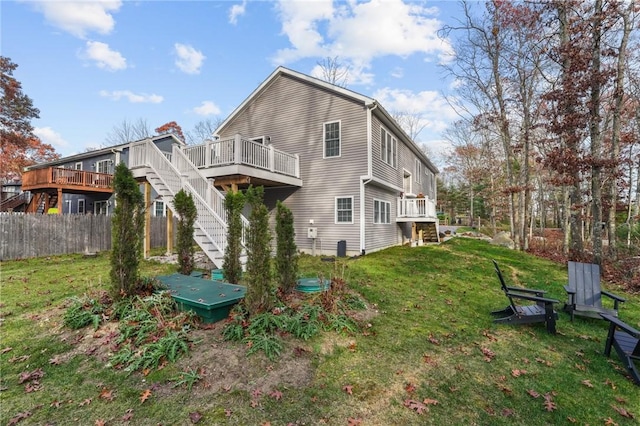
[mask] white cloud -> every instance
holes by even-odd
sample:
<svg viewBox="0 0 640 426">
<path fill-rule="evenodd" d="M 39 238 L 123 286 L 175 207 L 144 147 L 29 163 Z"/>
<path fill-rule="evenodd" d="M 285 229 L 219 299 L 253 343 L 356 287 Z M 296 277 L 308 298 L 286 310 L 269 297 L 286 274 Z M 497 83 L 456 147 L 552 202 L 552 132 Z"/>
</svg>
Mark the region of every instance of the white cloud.
<svg viewBox="0 0 640 426">
<path fill-rule="evenodd" d="M 242 4 L 238 5 L 237 4 L 232 6 L 229 11 L 229 22 L 234 25 L 236 25 L 239 17 L 244 15 L 246 11 L 246 7 L 247 1 L 243 0 Z"/>
<path fill-rule="evenodd" d="M 203 101 L 200 106 L 196 107 L 192 110 L 195 114 L 203 116 L 218 115 L 222 112 L 220 109 L 214 102 L 210 101 Z"/>
<path fill-rule="evenodd" d="M 373 96 L 376 99 L 390 112 L 395 111 L 414 115 L 420 118 L 420 124 L 424 126 L 425 133 L 431 132 L 436 133 L 443 132 L 458 116 L 453 108 L 442 95 L 435 91 L 422 91 L 417 93 L 407 90 L 384 88 L 375 92 Z"/>
<path fill-rule="evenodd" d="M 98 67 L 112 71 L 122 70 L 127 68 L 126 59 L 118 52 L 110 49 L 109 45 L 105 43 L 93 41 L 87 41 L 84 55 L 89 59 L 95 61 Z"/>
<path fill-rule="evenodd" d="M 175 62 L 176 66 L 182 71 L 188 74 L 198 74 L 205 58 L 206 58 L 202 53 L 191 46 L 179 43 L 175 43 L 174 47 L 177 58 Z"/>
<path fill-rule="evenodd" d="M 35 127 L 33 133 L 43 142 L 51 145 L 55 148 L 65 148 L 69 146 L 69 144 L 60 134 L 55 131 L 50 127 Z"/>
<path fill-rule="evenodd" d="M 390 75 L 395 78 L 400 78 L 404 77 L 404 70 L 400 67 L 396 67 L 391 71 Z"/>
<path fill-rule="evenodd" d="M 153 94 L 145 94 L 143 93 L 137 94 L 127 90 L 111 91 L 102 90 L 99 92 L 100 96 L 108 98 L 115 101 L 118 101 L 123 98 L 127 100 L 132 103 L 160 103 L 163 101 L 163 97 L 159 95 Z"/>
<path fill-rule="evenodd" d="M 59 1 L 43 0 L 34 2 L 36 9 L 43 13 L 46 19 L 50 24 L 71 34 L 80 38 L 84 38 L 88 32 L 97 32 L 101 34 L 108 34 L 113 30 L 115 23 L 112 13 L 117 12 L 123 3 L 119 0 L 109 1 L 104 0 L 100 1 Z"/>
<path fill-rule="evenodd" d="M 310 57 L 339 57 L 353 64 L 356 69 L 368 68 L 373 58 L 389 55 L 405 57 L 418 53 L 424 54 L 426 60 L 436 57 L 442 61 L 452 55 L 453 50 L 449 41 L 440 39 L 437 33 L 443 23 L 436 18 L 437 8 L 427 8 L 415 3 L 405 3 L 401 0 L 372 0 L 366 3 L 350 2 L 340 3 L 334 8 L 330 0 L 309 2 L 280 0 L 278 9 L 282 25 L 282 33 L 288 37 L 291 47 L 279 50 L 273 59 L 275 64 L 282 64 Z"/>
</svg>

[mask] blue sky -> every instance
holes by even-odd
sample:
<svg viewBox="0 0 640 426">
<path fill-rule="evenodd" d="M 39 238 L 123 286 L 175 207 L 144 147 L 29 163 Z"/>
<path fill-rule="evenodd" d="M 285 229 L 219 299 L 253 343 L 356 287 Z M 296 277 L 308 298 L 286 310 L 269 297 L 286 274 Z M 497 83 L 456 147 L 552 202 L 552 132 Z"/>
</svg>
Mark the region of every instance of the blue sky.
<svg viewBox="0 0 640 426">
<path fill-rule="evenodd" d="M 335 1 L 109 1 L 18 0 L 1 2 L 1 53 L 18 65 L 14 75 L 40 112 L 40 118 L 32 122 L 38 136 L 65 156 L 103 145 L 108 134 L 124 121 L 134 122 L 143 118 L 152 129 L 174 120 L 187 132 L 201 120 L 225 118 L 279 65 L 317 76 L 318 61 L 335 56 L 350 69 L 347 88 L 376 99 L 388 110 L 407 112 L 422 118 L 425 127 L 417 139 L 436 155 L 446 148 L 441 132 L 457 117 L 444 98 L 452 83 L 441 71 L 439 64 L 448 61 L 453 53 L 450 40 L 439 39 L 437 30 L 461 13 L 456 1 L 403 1 L 399 0 Z"/>
</svg>

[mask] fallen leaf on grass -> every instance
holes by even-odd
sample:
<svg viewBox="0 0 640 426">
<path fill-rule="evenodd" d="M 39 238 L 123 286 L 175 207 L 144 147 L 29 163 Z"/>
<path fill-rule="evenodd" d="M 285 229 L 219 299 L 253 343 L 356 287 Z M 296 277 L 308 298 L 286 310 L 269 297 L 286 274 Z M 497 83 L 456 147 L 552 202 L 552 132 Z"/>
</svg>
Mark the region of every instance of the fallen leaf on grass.
<svg viewBox="0 0 640 426">
<path fill-rule="evenodd" d="M 353 386 L 351 385 L 346 385 L 342 388 L 347 394 L 352 395 L 353 393 Z"/>
<path fill-rule="evenodd" d="M 605 422 L 604 424 L 608 426 L 618 426 L 618 425 L 610 416 L 609 418 L 605 419 L 604 418 Z"/>
<path fill-rule="evenodd" d="M 551 362 L 538 357 L 534 360 L 536 360 L 536 362 L 543 364 L 549 367 L 551 367 L 553 364 Z"/>
<path fill-rule="evenodd" d="M 233 412 L 229 409 L 225 409 L 224 412 L 225 412 L 225 416 L 227 417 L 231 417 L 232 413 Z"/>
<path fill-rule="evenodd" d="M 50 407 L 55 408 L 59 408 L 62 404 L 63 403 L 57 400 L 55 400 L 50 403 Z"/>
<path fill-rule="evenodd" d="M 634 418 L 634 415 L 622 407 L 618 407 L 614 405 L 611 405 L 613 409 L 621 415 L 621 416 L 632 419 Z"/>
<path fill-rule="evenodd" d="M 127 422 L 132 420 L 133 416 L 133 409 L 127 409 L 125 413 L 122 417 L 122 421 L 123 421 Z"/>
<path fill-rule="evenodd" d="M 527 389 L 527 393 L 534 398 L 536 398 L 540 397 L 540 394 L 536 391 L 532 389 L 528 390 Z"/>
<path fill-rule="evenodd" d="M 14 349 L 11 347 L 6 347 L 1 350 L 0 349 L 0 354 L 4 354 L 11 351 L 12 350 Z"/>
<path fill-rule="evenodd" d="M 440 344 L 439 340 L 435 338 L 432 334 L 429 334 L 428 341 L 435 345 L 439 345 Z"/>
<path fill-rule="evenodd" d="M 595 386 L 589 381 L 591 380 L 586 379 L 581 382 L 581 383 L 587 387 L 592 388 Z"/>
<path fill-rule="evenodd" d="M 140 398 L 140 402 L 143 403 L 152 395 L 152 393 L 150 389 L 145 389 L 141 394 Z"/>
<path fill-rule="evenodd" d="M 8 360 L 9 363 L 14 363 L 27 361 L 30 357 L 29 355 L 23 355 L 21 356 L 13 357 Z"/>
<path fill-rule="evenodd" d="M 40 368 L 37 369 L 30 372 L 24 372 L 20 373 L 19 378 L 19 382 L 17 383 L 21 384 L 25 382 L 33 380 L 37 380 L 43 377 L 44 375 L 44 371 Z"/>
<path fill-rule="evenodd" d="M 192 423 L 198 423 L 202 418 L 203 417 L 202 414 L 196 411 L 196 412 L 189 413 L 189 418 Z"/>
<path fill-rule="evenodd" d="M 495 356 L 495 353 L 488 348 L 483 348 L 481 349 L 484 356 L 486 362 L 491 362 Z"/>
<path fill-rule="evenodd" d="M 411 383 L 407 383 L 405 386 L 405 390 L 410 394 L 416 391 L 416 386 Z"/>
<path fill-rule="evenodd" d="M 514 415 L 515 411 L 511 409 L 507 408 L 504 408 L 502 411 L 502 416 L 505 417 L 509 417 L 513 415 Z"/>
<path fill-rule="evenodd" d="M 437 405 L 439 402 L 437 400 L 428 398 L 425 398 L 423 401 L 424 404 L 427 405 Z"/>
<path fill-rule="evenodd" d="M 349 417 L 348 420 L 347 426 L 358 426 L 362 424 L 362 419 L 358 418 L 353 418 Z"/>
<path fill-rule="evenodd" d="M 99 397 L 102 399 L 108 400 L 109 401 L 113 401 L 115 397 L 113 394 L 113 391 L 106 388 L 103 388 L 100 393 Z"/>
<path fill-rule="evenodd" d="M 19 413 L 15 416 L 9 420 L 8 425 L 12 426 L 25 419 L 31 416 L 33 414 L 32 413 L 28 411 L 24 411 L 26 412 Z"/>
<path fill-rule="evenodd" d="M 513 369 L 511 373 L 513 377 L 519 377 L 522 375 L 527 373 L 527 371 L 525 370 L 517 369 Z"/>
<path fill-rule="evenodd" d="M 259 402 L 257 400 L 253 399 L 254 400 L 251 400 L 250 406 L 253 408 L 255 408 L 259 406 Z"/>
<path fill-rule="evenodd" d="M 251 393 L 252 397 L 255 399 L 259 398 L 262 394 L 261 390 L 259 389 L 253 389 Z"/>
<path fill-rule="evenodd" d="M 556 410 L 557 406 L 555 402 L 553 402 L 553 393 L 546 393 L 544 396 L 545 401 L 544 405 L 546 410 L 550 412 Z"/>
<path fill-rule="evenodd" d="M 62 361 L 59 355 L 56 355 L 56 356 L 50 359 L 49 360 L 49 364 L 54 365 L 59 365 L 63 362 Z"/>
<path fill-rule="evenodd" d="M 586 366 L 585 366 L 582 364 L 577 364 L 573 365 L 579 370 L 584 372 L 585 370 L 586 372 Z"/>
<path fill-rule="evenodd" d="M 91 398 L 88 398 L 84 400 L 77 405 L 82 406 L 83 406 L 91 404 L 92 400 Z"/>
<path fill-rule="evenodd" d="M 418 401 L 411 399 L 409 399 L 404 401 L 404 406 L 410 409 L 415 411 L 419 414 L 424 414 L 424 413 L 429 411 L 428 407 L 422 403 Z"/>
<path fill-rule="evenodd" d="M 577 423 L 577 419 L 576 419 L 572 417 L 567 417 L 567 420 L 571 423 Z"/>
<path fill-rule="evenodd" d="M 616 384 L 615 386 L 614 382 L 607 378 L 605 382 L 606 385 L 609 385 L 614 391 L 616 388 Z"/>
<path fill-rule="evenodd" d="M 283 395 L 281 391 L 277 390 L 273 390 L 275 391 L 270 392 L 269 396 L 270 396 L 276 400 L 280 400 L 281 399 Z"/>
<path fill-rule="evenodd" d="M 105 426 L 106 424 L 106 422 L 105 421 L 101 419 L 97 419 L 95 422 L 95 426 Z"/>
</svg>

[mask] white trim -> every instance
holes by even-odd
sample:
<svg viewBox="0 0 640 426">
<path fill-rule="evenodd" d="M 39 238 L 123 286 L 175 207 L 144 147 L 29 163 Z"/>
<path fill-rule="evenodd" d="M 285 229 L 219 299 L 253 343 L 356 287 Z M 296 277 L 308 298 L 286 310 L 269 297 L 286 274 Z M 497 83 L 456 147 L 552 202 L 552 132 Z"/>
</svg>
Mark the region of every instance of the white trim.
<svg viewBox="0 0 640 426">
<path fill-rule="evenodd" d="M 78 170 L 82 171 L 83 169 L 83 163 L 81 162 L 76 162 L 74 166 L 75 171 L 76 170 Z"/>
<path fill-rule="evenodd" d="M 403 181 L 403 192 L 407 195 L 416 195 L 414 194 L 413 193 L 413 182 L 412 173 L 408 170 L 404 168 L 403 169 L 403 175 L 402 173 Z M 405 185 L 408 179 L 409 186 L 408 191 Z"/>
<path fill-rule="evenodd" d="M 323 159 L 332 158 L 337 158 L 341 157 L 342 151 L 342 129 L 341 120 L 335 120 L 331 121 L 323 122 L 322 129 L 322 139 Z M 338 124 L 338 155 L 327 156 L 326 149 L 326 126 L 330 124 L 334 124 L 334 122 Z"/>
<path fill-rule="evenodd" d="M 398 140 L 396 136 L 385 127 L 382 124 L 380 127 L 380 157 L 381 161 L 392 168 L 397 170 L 398 166 Z M 388 152 L 387 139 L 386 135 L 390 136 L 391 140 L 391 153 L 390 151 L 391 158 L 388 157 Z M 384 143 L 384 149 L 382 148 Z"/>
<path fill-rule="evenodd" d="M 80 214 L 85 214 L 86 212 L 86 202 L 84 198 L 79 198 L 78 201 L 77 213 Z M 81 208 L 82 205 L 82 210 Z"/>
<path fill-rule="evenodd" d="M 415 160 L 414 166 L 415 172 L 414 181 L 419 184 L 421 184 L 421 178 L 422 172 L 421 174 L 422 169 L 422 165 L 421 161 L 417 158 Z"/>
<path fill-rule="evenodd" d="M 339 225 L 342 224 L 353 224 L 354 222 L 354 197 L 352 196 L 336 196 L 334 200 L 334 223 Z M 340 199 L 350 199 L 351 201 L 351 220 L 350 222 L 342 221 L 338 221 L 338 200 Z"/>
</svg>

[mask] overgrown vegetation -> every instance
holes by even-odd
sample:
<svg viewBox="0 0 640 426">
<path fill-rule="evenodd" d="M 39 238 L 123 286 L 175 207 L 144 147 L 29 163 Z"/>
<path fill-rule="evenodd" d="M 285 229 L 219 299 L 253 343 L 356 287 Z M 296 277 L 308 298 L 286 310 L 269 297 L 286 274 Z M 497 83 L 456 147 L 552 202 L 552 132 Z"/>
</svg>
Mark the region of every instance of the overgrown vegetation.
<svg viewBox="0 0 640 426">
<path fill-rule="evenodd" d="M 194 231 L 194 225 L 197 218 L 197 210 L 191 195 L 182 189 L 176 193 L 173 202 L 174 206 L 178 215 L 177 236 L 177 242 L 176 247 L 178 256 L 179 268 L 180 273 L 186 275 L 190 275 L 193 270 L 195 265 L 194 254 L 194 243 L 193 239 Z"/>
<path fill-rule="evenodd" d="M 112 297 L 118 299 L 133 294 L 139 278 L 139 264 L 142 251 L 142 241 L 144 229 L 144 205 L 143 196 L 136 181 L 131 172 L 123 162 L 116 166 L 114 176 L 115 207 L 112 222 L 111 280 L 112 286 Z"/>
<path fill-rule="evenodd" d="M 242 275 L 241 252 L 242 254 L 242 234 L 243 230 L 241 214 L 245 202 L 243 193 L 228 191 L 225 196 L 225 208 L 228 226 L 227 233 L 227 246 L 224 254 L 223 271 L 226 282 L 237 284 L 240 280 Z"/>
<path fill-rule="evenodd" d="M 275 262 L 277 271 L 278 285 L 283 293 L 288 294 L 294 291 L 297 283 L 298 275 L 298 254 L 295 239 L 294 219 L 291 210 L 278 199 L 276 206 L 276 229 L 277 249 Z"/>
</svg>

